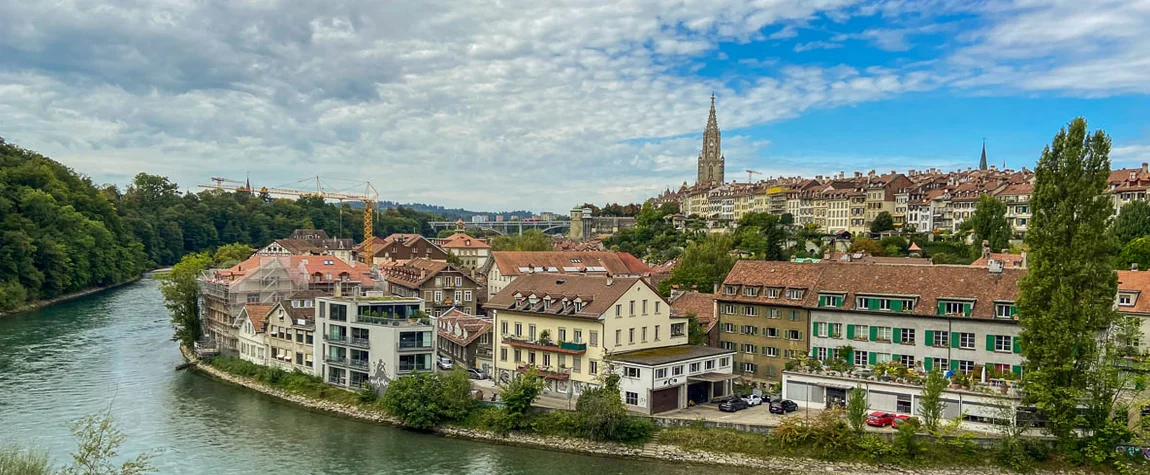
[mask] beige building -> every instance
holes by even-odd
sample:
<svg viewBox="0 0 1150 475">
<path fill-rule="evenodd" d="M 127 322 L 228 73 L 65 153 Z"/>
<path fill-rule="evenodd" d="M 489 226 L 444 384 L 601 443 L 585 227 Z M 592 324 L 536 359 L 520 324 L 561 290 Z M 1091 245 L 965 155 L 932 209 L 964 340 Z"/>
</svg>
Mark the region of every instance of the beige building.
<svg viewBox="0 0 1150 475">
<path fill-rule="evenodd" d="M 492 253 L 492 258 L 487 268 L 479 271 L 487 275 L 487 291 L 489 297 L 498 293 L 520 276 L 542 273 L 554 275 L 610 275 L 618 277 L 641 277 L 651 273 L 651 268 L 635 257 L 626 252 L 584 251 L 497 251 Z"/>
<path fill-rule="evenodd" d="M 246 305 L 242 309 L 236 319 L 237 333 L 237 346 L 240 358 L 253 363 L 264 366 L 268 365 L 266 338 L 266 318 L 272 307 L 261 305 Z"/>
<path fill-rule="evenodd" d="M 443 239 L 436 240 L 439 245 L 445 250 L 459 259 L 463 266 L 473 269 L 477 269 L 485 266 L 490 256 L 491 246 L 485 241 L 462 232 L 457 232 L 451 236 Z M 462 219 L 457 224 L 462 225 Z"/>
<path fill-rule="evenodd" d="M 387 293 L 394 296 L 420 298 L 424 300 L 425 309 L 433 318 L 452 308 L 457 308 L 469 314 L 476 314 L 479 294 L 482 290 L 468 271 L 456 267 L 445 262 L 418 258 L 399 264 L 380 267 L 380 271 L 387 284 Z"/>
<path fill-rule="evenodd" d="M 290 371 L 297 370 L 311 374 L 314 370 L 315 298 L 324 295 L 318 292 L 305 291 L 294 294 L 271 309 L 266 318 L 267 329 L 266 334 L 268 365 Z"/>
</svg>

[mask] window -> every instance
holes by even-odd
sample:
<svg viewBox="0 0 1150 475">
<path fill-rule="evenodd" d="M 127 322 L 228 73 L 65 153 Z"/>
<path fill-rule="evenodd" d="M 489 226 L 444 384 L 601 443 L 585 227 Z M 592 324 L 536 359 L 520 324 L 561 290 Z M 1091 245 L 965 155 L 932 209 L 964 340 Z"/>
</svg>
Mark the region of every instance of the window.
<svg viewBox="0 0 1150 475">
<path fill-rule="evenodd" d="M 1119 306 L 1132 306 L 1133 297 L 1129 294 L 1119 294 L 1118 301 Z"/>
<path fill-rule="evenodd" d="M 529 339 L 532 341 L 536 341 L 536 325 L 532 324 L 529 324 Z"/>
<path fill-rule="evenodd" d="M 801 340 L 801 332 L 797 330 L 787 330 L 786 335 L 786 339 L 793 340 Z"/>
<path fill-rule="evenodd" d="M 551 365 L 551 353 L 544 352 L 543 354 L 542 352 L 543 358 L 543 366 L 546 367 L 550 367 Z"/>
<path fill-rule="evenodd" d="M 589 374 L 598 374 L 598 362 L 594 360 L 590 360 L 589 363 Z"/>
<path fill-rule="evenodd" d="M 883 341 L 888 342 L 892 341 L 892 327 L 874 327 L 874 332 L 876 336 L 874 341 Z"/>
<path fill-rule="evenodd" d="M 843 295 L 820 295 L 818 305 L 820 307 L 841 307 L 843 300 Z"/>
<path fill-rule="evenodd" d="M 812 327 L 813 329 L 812 336 L 817 337 L 826 337 L 827 323 L 815 322 Z"/>
<path fill-rule="evenodd" d="M 516 322 L 514 327 L 515 329 L 515 336 L 522 336 L 522 324 L 518 322 Z"/>
<path fill-rule="evenodd" d="M 899 341 L 903 344 L 911 345 L 915 344 L 915 329 L 899 329 Z"/>
<path fill-rule="evenodd" d="M 686 335 L 685 330 L 685 323 L 677 323 L 671 325 L 671 337 L 680 337 Z"/>
<path fill-rule="evenodd" d="M 757 370 L 757 365 L 756 365 L 752 363 L 743 363 L 742 366 L 743 366 L 742 371 L 746 373 L 755 373 Z"/>
<path fill-rule="evenodd" d="M 647 339 L 647 327 L 645 326 L 641 328 L 641 341 L 646 343 Z"/>
<path fill-rule="evenodd" d="M 966 315 L 966 309 L 970 305 L 959 302 L 940 302 L 940 308 L 943 312 L 942 313 L 946 315 Z"/>
<path fill-rule="evenodd" d="M 660 307 L 661 301 L 657 300 L 656 300 L 654 304 L 654 312 L 655 314 L 659 314 L 660 312 Z"/>
<path fill-rule="evenodd" d="M 891 354 L 887 353 L 875 353 L 875 361 L 878 363 L 889 363 L 892 358 Z"/>
<path fill-rule="evenodd" d="M 757 349 L 756 345 L 750 344 L 743 344 L 742 346 L 742 350 L 744 353 L 753 354 L 757 352 Z"/>
<path fill-rule="evenodd" d="M 582 331 L 578 329 L 574 329 L 576 330 L 573 330 L 573 342 L 576 343 L 583 343 L 582 336 Z"/>
<path fill-rule="evenodd" d="M 975 349 L 975 342 L 974 333 L 959 333 L 959 348 L 964 349 Z"/>
<path fill-rule="evenodd" d="M 763 335 L 770 338 L 777 338 L 779 337 L 777 328 L 763 327 Z"/>
<path fill-rule="evenodd" d="M 572 361 L 572 371 L 575 373 L 581 373 L 581 356 L 573 356 Z"/>
<path fill-rule="evenodd" d="M 660 325 L 655 325 L 654 330 L 654 340 L 659 342 L 660 338 Z"/>
<path fill-rule="evenodd" d="M 958 360 L 958 369 L 962 372 L 967 373 L 973 371 L 974 367 L 974 362 L 967 360 Z"/>
<path fill-rule="evenodd" d="M 950 339 L 949 332 L 945 331 L 934 331 L 933 341 L 929 342 L 932 346 L 937 347 L 945 347 L 949 346 L 949 341 Z"/>
<path fill-rule="evenodd" d="M 635 313 L 635 303 L 637 303 L 633 300 L 629 302 L 629 315 L 634 317 Z"/>
<path fill-rule="evenodd" d="M 880 299 L 878 300 L 879 304 L 878 306 L 880 310 L 891 310 L 891 300 L 887 299 Z"/>
<path fill-rule="evenodd" d="M 629 392 L 629 391 L 625 393 L 626 400 L 626 404 L 631 405 L 638 405 L 638 394 L 634 392 Z"/>
<path fill-rule="evenodd" d="M 590 331 L 590 342 L 589 342 L 592 347 L 598 346 L 598 332 L 596 331 Z"/>
<path fill-rule="evenodd" d="M 747 316 L 757 316 L 758 314 L 758 308 L 753 306 L 748 305 L 744 307 L 744 314 Z"/>
<path fill-rule="evenodd" d="M 680 365 L 672 368 L 672 375 L 675 376 L 681 376 L 683 373 L 683 367 L 684 366 Z"/>
<path fill-rule="evenodd" d="M 789 320 L 794 321 L 798 321 L 799 319 L 799 311 L 797 310 L 793 310 L 793 309 L 789 311 Z"/>
<path fill-rule="evenodd" d="M 788 289 L 786 293 L 787 299 L 792 300 L 801 300 L 803 297 L 804 291 L 800 289 Z"/>
<path fill-rule="evenodd" d="M 778 349 L 775 347 L 763 347 L 763 354 L 769 357 L 778 357 Z"/>
<path fill-rule="evenodd" d="M 779 318 L 779 309 L 775 308 L 771 308 L 770 310 L 769 308 L 768 314 L 769 318 L 771 318 L 775 319 Z"/>
<path fill-rule="evenodd" d="M 628 344 L 634 344 L 635 340 L 635 329 L 630 327 L 629 332 L 629 340 Z"/>
<path fill-rule="evenodd" d="M 443 300 L 443 293 L 444 292 L 436 290 L 438 291 L 434 291 L 434 301 L 437 302 L 442 302 Z"/>
<path fill-rule="evenodd" d="M 768 288 L 767 291 L 767 297 L 770 298 L 778 298 L 780 294 L 781 289 L 777 288 Z"/>
<path fill-rule="evenodd" d="M 535 364 L 536 362 L 536 353 L 533 351 L 529 351 L 528 354 L 528 363 L 531 364 Z"/>
<path fill-rule="evenodd" d="M 749 335 L 756 335 L 757 333 L 757 327 L 750 325 L 743 325 L 741 331 L 742 334 Z"/>
<path fill-rule="evenodd" d="M 642 301 L 642 314 L 647 316 L 648 312 L 648 299 L 647 301 L 646 299 Z"/>
<path fill-rule="evenodd" d="M 624 375 L 629 378 L 639 378 L 641 373 L 639 368 L 625 367 L 624 370 Z"/>
<path fill-rule="evenodd" d="M 730 285 L 726 285 L 728 286 L 724 286 L 724 294 L 729 295 L 735 295 L 736 293 L 736 286 Z"/>
<path fill-rule="evenodd" d="M 853 354 L 854 359 L 853 363 L 857 366 L 866 366 L 868 363 L 867 359 L 868 357 L 867 353 L 862 351 L 854 351 Z"/>
<path fill-rule="evenodd" d="M 735 333 L 736 331 L 736 325 L 735 325 L 731 323 L 723 323 L 722 326 L 721 330 L 724 332 L 729 333 Z"/>
<path fill-rule="evenodd" d="M 622 305 L 621 304 L 617 304 L 615 307 L 615 316 L 617 317 L 621 317 L 621 309 Z"/>
<path fill-rule="evenodd" d="M 507 349 L 505 346 L 504 348 L 500 348 L 500 361 L 502 361 L 506 362 L 507 360 Z"/>
<path fill-rule="evenodd" d="M 706 370 L 711 370 L 715 368 L 715 360 L 711 359 L 706 361 L 705 362 L 704 366 Z"/>
<path fill-rule="evenodd" d="M 949 361 L 945 358 L 929 358 L 932 364 L 932 370 L 947 371 L 949 367 Z"/>
<path fill-rule="evenodd" d="M 514 352 L 514 361 L 517 363 L 522 362 L 522 353 L 520 349 L 515 349 Z"/>
<path fill-rule="evenodd" d="M 1010 336 L 994 335 L 994 346 L 993 350 L 997 352 L 1012 352 L 1012 339 Z"/>
<path fill-rule="evenodd" d="M 913 355 L 899 355 L 899 361 L 904 367 L 909 368 L 914 368 L 915 364 L 915 359 Z"/>
<path fill-rule="evenodd" d="M 472 301 L 473 296 L 472 291 L 464 291 L 464 302 L 468 302 Z"/>
<path fill-rule="evenodd" d="M 869 327 L 865 325 L 855 325 L 854 336 L 854 340 L 867 340 L 869 337 Z"/>
<path fill-rule="evenodd" d="M 730 358 L 728 357 L 724 357 L 719 359 L 719 366 L 724 368 L 729 366 L 730 364 Z"/>
<path fill-rule="evenodd" d="M 912 406 L 911 397 L 908 395 L 898 395 L 896 401 L 896 412 L 907 414 L 912 412 Z"/>
<path fill-rule="evenodd" d="M 564 328 L 559 328 L 558 331 L 558 341 L 564 342 L 567 341 L 566 336 L 566 329 Z"/>
<path fill-rule="evenodd" d="M 720 347 L 725 350 L 737 350 L 736 344 L 734 342 L 726 341 L 721 341 L 720 343 Z"/>
<path fill-rule="evenodd" d="M 906 299 L 901 301 L 902 311 L 914 311 L 915 301 L 911 299 Z"/>
<path fill-rule="evenodd" d="M 748 286 L 743 288 L 743 295 L 750 297 L 757 297 L 759 289 L 755 287 Z"/>
<path fill-rule="evenodd" d="M 829 323 L 829 329 L 830 337 L 835 338 L 842 338 L 842 323 Z"/>
<path fill-rule="evenodd" d="M 692 373 L 697 373 L 700 369 L 700 363 L 696 362 L 695 363 L 691 363 L 689 367 L 689 371 Z"/>
<path fill-rule="evenodd" d="M 455 291 L 453 295 L 453 302 L 456 303 L 460 302 L 462 299 L 462 291 Z"/>
<path fill-rule="evenodd" d="M 823 361 L 827 359 L 827 348 L 815 348 L 814 356 L 816 360 Z"/>
<path fill-rule="evenodd" d="M 1013 317 L 1016 312 L 1014 305 L 1006 304 L 995 304 L 995 317 L 998 318 L 1008 319 Z"/>
<path fill-rule="evenodd" d="M 622 329 L 616 329 L 615 336 L 615 346 L 621 346 L 622 344 Z"/>
<path fill-rule="evenodd" d="M 660 368 L 655 370 L 655 378 L 658 379 L 662 379 L 667 377 L 667 369 L 665 368 Z"/>
</svg>

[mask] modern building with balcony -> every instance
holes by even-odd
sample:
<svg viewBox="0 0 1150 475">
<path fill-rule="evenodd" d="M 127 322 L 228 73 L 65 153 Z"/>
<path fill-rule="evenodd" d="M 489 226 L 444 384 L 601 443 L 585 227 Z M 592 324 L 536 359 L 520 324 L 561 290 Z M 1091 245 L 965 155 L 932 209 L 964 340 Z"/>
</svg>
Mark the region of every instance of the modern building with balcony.
<svg viewBox="0 0 1150 475">
<path fill-rule="evenodd" d="M 357 389 L 369 384 L 380 390 L 395 378 L 414 372 L 433 370 L 436 351 L 435 324 L 423 311 L 424 301 L 418 298 L 370 295 L 366 297 L 321 297 L 316 300 L 316 337 L 313 351 L 316 356 L 315 373 L 330 384 L 351 389 Z"/>
</svg>

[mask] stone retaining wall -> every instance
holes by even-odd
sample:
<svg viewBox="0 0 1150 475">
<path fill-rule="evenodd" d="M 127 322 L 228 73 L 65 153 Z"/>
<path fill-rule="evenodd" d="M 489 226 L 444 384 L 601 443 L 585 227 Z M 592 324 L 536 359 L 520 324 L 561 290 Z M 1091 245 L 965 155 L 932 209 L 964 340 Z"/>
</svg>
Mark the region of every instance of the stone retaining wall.
<svg viewBox="0 0 1150 475">
<path fill-rule="evenodd" d="M 912 473 L 946 475 L 986 474 L 987 467 L 920 470 L 909 470 L 901 468 L 854 463 L 827 462 L 810 459 L 779 457 L 762 459 L 746 456 L 686 450 L 678 446 L 650 443 L 642 447 L 631 447 L 614 443 L 516 433 L 503 436 L 487 431 L 454 427 L 440 427 L 433 431 L 442 436 L 529 447 L 548 450 L 581 453 L 612 457 L 644 457 L 670 462 L 755 468 L 764 469 L 772 473 L 796 473 L 833 472 L 837 475 L 867 475 L 875 473 Z M 180 347 L 184 357 L 193 363 L 191 369 L 204 373 L 212 377 L 308 408 L 366 421 L 399 426 L 398 420 L 379 412 L 364 410 L 358 407 L 308 398 L 286 392 L 247 378 L 232 375 L 208 365 L 200 365 L 186 348 Z M 690 425 L 695 421 L 680 421 L 686 423 L 676 425 Z"/>
</svg>

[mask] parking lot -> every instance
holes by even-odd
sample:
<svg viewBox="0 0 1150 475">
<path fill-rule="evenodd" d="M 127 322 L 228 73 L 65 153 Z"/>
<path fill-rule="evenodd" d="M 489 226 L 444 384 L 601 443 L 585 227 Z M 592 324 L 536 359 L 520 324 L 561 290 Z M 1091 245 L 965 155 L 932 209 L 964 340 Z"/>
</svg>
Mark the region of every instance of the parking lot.
<svg viewBox="0 0 1150 475">
<path fill-rule="evenodd" d="M 741 424 L 769 425 L 774 426 L 779 424 L 784 417 L 799 416 L 808 416 L 813 417 L 819 413 L 818 409 L 808 409 L 800 407 L 797 411 L 782 415 L 770 413 L 766 403 L 735 412 L 723 412 L 718 409 L 718 404 L 713 403 L 704 404 L 659 414 L 657 416 L 662 417 L 692 420 L 696 420 L 701 418 L 705 420 Z"/>
</svg>

